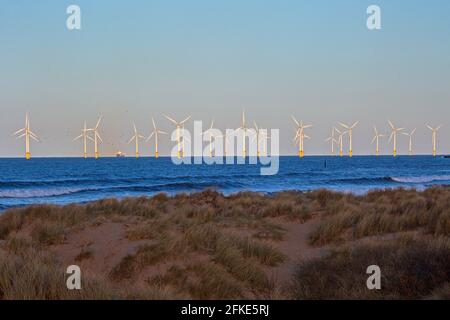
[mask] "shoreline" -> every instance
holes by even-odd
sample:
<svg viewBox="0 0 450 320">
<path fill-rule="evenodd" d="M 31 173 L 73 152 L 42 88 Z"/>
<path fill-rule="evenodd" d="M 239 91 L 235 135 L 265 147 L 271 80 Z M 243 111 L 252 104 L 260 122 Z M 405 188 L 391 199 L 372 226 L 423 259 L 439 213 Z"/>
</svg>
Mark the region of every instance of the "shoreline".
<svg viewBox="0 0 450 320">
<path fill-rule="evenodd" d="M 306 190 L 290 189 L 275 191 L 263 191 L 243 190 L 227 192 L 222 191 L 215 188 L 205 188 L 202 190 L 196 190 L 188 192 L 181 191 L 179 192 L 157 192 L 147 195 L 126 196 L 116 197 L 106 197 L 92 200 L 76 202 L 62 203 L 61 204 L 48 202 L 26 204 L 22 205 L 12 206 L 4 208 L 0 207 L 0 215 L 5 213 L 9 210 L 14 209 L 26 209 L 27 207 L 44 206 L 56 206 L 60 207 L 76 205 L 82 206 L 96 203 L 96 202 L 108 200 L 113 200 L 122 201 L 126 199 L 151 198 L 162 194 L 168 197 L 175 197 L 179 195 L 186 195 L 190 196 L 210 191 L 218 193 L 225 197 L 234 196 L 247 193 L 260 195 L 268 197 L 276 197 L 277 194 L 284 193 L 298 193 L 305 194 L 323 190 L 327 192 L 357 196 L 365 196 L 370 193 L 375 192 L 392 191 L 401 190 L 422 192 L 428 190 L 426 189 L 439 188 L 450 189 L 450 184 L 434 184 L 427 187 L 403 186 L 379 188 L 367 189 L 366 191 L 340 190 L 329 188 L 319 188 Z M 384 177 L 387 178 L 393 179 L 390 177 Z"/>
</svg>

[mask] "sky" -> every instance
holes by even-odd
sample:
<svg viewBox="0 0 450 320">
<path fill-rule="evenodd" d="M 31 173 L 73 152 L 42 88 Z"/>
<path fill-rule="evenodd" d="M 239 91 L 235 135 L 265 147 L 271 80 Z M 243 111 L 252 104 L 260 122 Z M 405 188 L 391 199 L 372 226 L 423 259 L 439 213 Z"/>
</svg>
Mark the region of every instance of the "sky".
<svg viewBox="0 0 450 320">
<path fill-rule="evenodd" d="M 166 114 L 177 119 L 192 115 L 194 120 L 203 120 L 207 127 L 213 117 L 219 129 L 239 127 L 243 108 L 249 121 L 255 120 L 260 127 L 280 129 L 280 150 L 282 154 L 296 154 L 296 147 L 292 142 L 295 128 L 290 115 L 313 125 L 305 146 L 306 154 L 327 154 L 330 148 L 324 141 L 337 122 L 351 123 L 359 119 L 360 123 L 354 132 L 354 154 L 374 154 L 374 146 L 370 144 L 375 124 L 385 134 L 388 130 L 387 119 L 409 130 L 416 128 L 415 153 L 431 153 L 431 133 L 424 125 L 444 125 L 439 134 L 439 152 L 450 153 L 450 2 L 446 0 L 421 0 L 399 1 L 377 0 L 313 0 L 70 0 L 2 0 L 0 6 L 0 157 L 24 156 L 24 142 L 15 139 L 11 134 L 24 126 L 26 112 L 30 113 L 32 130 L 41 138 L 41 142 L 32 144 L 32 156 L 77 156 L 82 154 L 82 142 L 72 142 L 73 138 L 79 135 L 85 119 L 91 127 L 102 114 L 104 118 L 100 132 L 105 143 L 101 147 L 102 154 L 114 154 L 118 149 L 132 155 L 134 146 L 126 144 L 132 135 L 133 120 L 143 135 L 150 135 L 152 115 L 163 130 L 169 131 L 172 125 L 161 115 Z M 367 6 L 375 4 L 381 8 L 382 30 L 371 31 L 366 28 Z M 72 4 L 80 5 L 82 30 L 66 29 L 66 8 Z M 167 154 L 175 144 L 166 139 L 160 141 L 160 153 Z M 402 135 L 399 142 L 399 153 L 407 152 L 408 137 Z M 141 147 L 143 155 L 150 155 L 154 146 L 144 142 Z M 382 152 L 388 153 L 393 147 L 382 141 Z"/>
</svg>

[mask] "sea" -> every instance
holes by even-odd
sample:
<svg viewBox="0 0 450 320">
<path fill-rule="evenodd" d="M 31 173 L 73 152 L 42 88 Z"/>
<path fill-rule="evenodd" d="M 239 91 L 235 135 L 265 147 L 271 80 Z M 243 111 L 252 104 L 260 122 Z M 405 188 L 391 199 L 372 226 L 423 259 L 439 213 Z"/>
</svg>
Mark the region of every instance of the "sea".
<svg viewBox="0 0 450 320">
<path fill-rule="evenodd" d="M 375 189 L 398 188 L 412 188 L 420 190 L 437 185 L 450 185 L 450 159 L 445 157 L 417 156 L 400 156 L 396 158 L 385 156 L 358 156 L 352 157 L 314 156 L 301 158 L 285 156 L 280 158 L 278 175 L 262 176 L 260 172 L 260 165 L 249 164 L 219 165 L 175 165 L 169 157 L 151 158 L 103 158 L 99 159 L 63 158 L 36 158 L 29 161 L 22 159 L 0 159 L 0 212 L 10 208 L 38 204 L 57 204 L 84 203 L 106 198 L 116 198 L 148 196 L 163 192 L 169 194 L 198 192 L 209 188 L 228 194 L 244 191 L 251 191 L 271 194 L 286 190 L 294 190 L 305 191 L 324 188 L 336 191 L 363 194 Z"/>
</svg>

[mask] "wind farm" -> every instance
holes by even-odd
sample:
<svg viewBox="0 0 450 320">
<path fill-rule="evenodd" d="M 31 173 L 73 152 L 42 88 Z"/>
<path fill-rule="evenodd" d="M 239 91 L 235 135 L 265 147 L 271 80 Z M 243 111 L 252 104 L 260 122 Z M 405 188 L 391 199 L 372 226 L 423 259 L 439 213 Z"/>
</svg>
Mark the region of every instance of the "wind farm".
<svg viewBox="0 0 450 320">
<path fill-rule="evenodd" d="M 200 133 L 209 143 L 209 156 L 213 158 L 213 151 L 214 139 L 222 139 L 223 152 L 216 151 L 216 155 L 221 154 L 225 156 L 235 154 L 234 150 L 227 150 L 232 138 L 236 138 L 237 132 L 242 131 L 242 151 L 236 150 L 244 159 L 248 153 L 247 143 L 254 143 L 257 157 L 268 155 L 268 141 L 270 137 L 268 128 L 260 128 L 254 119 L 254 136 L 249 136 L 249 129 L 246 123 L 246 115 L 243 111 L 241 121 L 241 126 L 236 129 L 225 129 L 222 134 L 212 134 L 213 130 L 221 131 L 214 128 L 214 119 L 208 129 Z M 334 155 L 336 146 L 340 157 L 344 157 L 344 136 L 348 134 L 348 157 L 354 157 L 354 129 L 361 122 L 357 121 L 350 125 L 340 122 L 336 123 L 343 128 L 339 129 L 333 124 L 330 136 L 326 137 L 324 141 L 329 143 L 331 152 L 323 155 Z M 89 143 L 93 144 L 93 156 L 96 160 L 100 158 L 99 144 L 104 142 L 99 132 L 103 117 L 101 115 L 93 128 L 88 128 L 86 120 L 79 136 L 74 137 L 73 141 L 81 140 L 83 145 L 82 157 L 86 159 L 89 157 Z M 140 140 L 147 142 L 154 139 L 154 158 L 160 158 L 159 146 L 161 142 L 161 135 L 167 136 L 168 132 L 162 130 L 156 126 L 155 118 L 151 117 L 151 130 L 147 138 L 137 130 L 135 122 L 133 125 L 133 136 L 128 140 L 127 144 L 134 142 L 134 153 L 136 159 L 141 157 Z M 397 128 L 392 121 L 388 120 L 388 128 L 390 130 L 389 141 L 393 145 L 392 155 L 395 159 L 399 154 L 399 134 L 408 137 L 407 148 L 407 155 L 413 156 L 413 140 L 417 130 L 416 128 L 406 133 L 404 127 Z M 185 124 L 190 120 L 191 116 L 186 117 L 183 121 L 178 121 L 166 115 L 162 115 L 174 125 L 174 133 L 177 151 L 177 157 L 181 160 L 185 155 L 186 143 L 192 143 L 186 135 Z M 306 134 L 306 129 L 313 129 L 313 125 L 304 123 L 291 116 L 295 126 L 295 134 L 293 140 L 297 147 L 297 156 L 301 158 L 305 157 L 305 139 L 312 140 L 310 135 Z M 30 144 L 30 139 L 40 143 L 37 135 L 31 131 L 28 112 L 25 117 L 25 127 L 12 134 L 18 138 L 25 138 L 25 157 L 28 161 L 31 157 Z M 432 133 L 431 138 L 432 144 L 431 155 L 436 157 L 438 153 L 437 135 L 442 126 L 433 127 L 427 124 L 426 126 Z M 380 139 L 387 136 L 378 132 L 378 127 L 373 126 L 374 132 L 371 143 L 375 145 L 375 156 L 381 156 Z"/>
</svg>

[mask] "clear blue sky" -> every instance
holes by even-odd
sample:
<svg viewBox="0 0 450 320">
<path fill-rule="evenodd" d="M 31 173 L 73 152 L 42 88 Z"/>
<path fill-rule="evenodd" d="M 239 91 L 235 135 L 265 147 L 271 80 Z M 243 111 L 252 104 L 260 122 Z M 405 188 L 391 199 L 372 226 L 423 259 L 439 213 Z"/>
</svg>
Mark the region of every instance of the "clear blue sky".
<svg viewBox="0 0 450 320">
<path fill-rule="evenodd" d="M 99 114 L 104 114 L 103 138 L 106 142 L 102 150 L 112 153 L 119 149 L 131 154 L 134 146 L 125 144 L 132 133 L 132 120 L 147 135 L 150 131 L 150 116 L 155 116 L 163 129 L 170 129 L 169 123 L 160 116 L 163 112 L 178 118 L 191 114 L 208 122 L 214 116 L 220 129 L 238 127 L 241 111 L 245 108 L 249 119 L 258 121 L 262 127 L 281 128 L 282 153 L 296 153 L 291 141 L 293 132 L 291 114 L 315 125 L 306 146 L 307 153 L 318 154 L 328 152 L 328 145 L 323 142 L 333 123 L 361 120 L 361 125 L 355 132 L 355 153 L 373 153 L 370 143 L 374 123 L 383 131 L 387 131 L 387 118 L 410 129 L 417 127 L 416 150 L 421 153 L 430 151 L 430 134 L 424 124 L 446 124 L 441 133 L 441 151 L 450 152 L 450 0 L 379 1 L 353 0 L 332 1 L 328 0 L 152 0 L 78 0 L 66 1 L 44 0 L 4 0 L 0 4 L 0 156 L 23 155 L 23 143 L 11 138 L 11 133 L 23 126 L 25 111 L 31 112 L 32 128 L 44 141 L 33 145 L 32 151 L 35 156 L 80 155 L 81 146 L 70 141 L 79 134 L 85 118 L 92 126 Z M 373 32 L 366 29 L 366 7 L 375 3 L 382 8 L 382 30 Z M 77 3 L 82 9 L 82 31 L 66 30 L 66 7 Z M 402 137 L 400 150 L 406 152 L 408 138 Z M 165 154 L 170 148 L 166 140 L 160 144 Z M 153 148 L 146 144 L 142 153 L 149 154 Z"/>
</svg>

